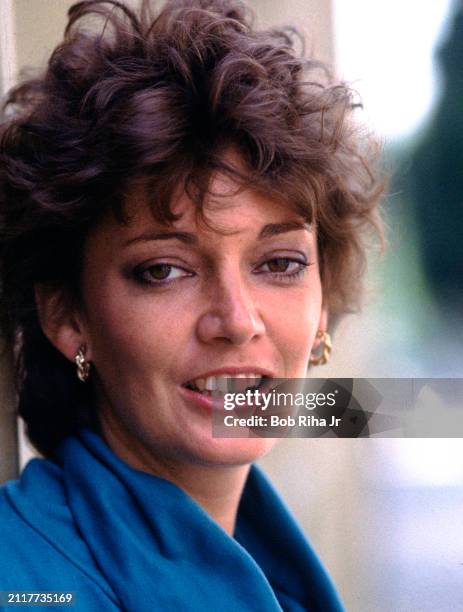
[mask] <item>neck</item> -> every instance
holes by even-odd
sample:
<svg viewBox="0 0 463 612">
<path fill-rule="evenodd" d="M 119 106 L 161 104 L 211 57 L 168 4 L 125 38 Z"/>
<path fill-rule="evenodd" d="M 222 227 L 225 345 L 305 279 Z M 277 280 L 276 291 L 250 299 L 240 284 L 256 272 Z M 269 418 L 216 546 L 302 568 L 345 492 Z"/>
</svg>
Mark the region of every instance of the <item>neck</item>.
<svg viewBox="0 0 463 612">
<path fill-rule="evenodd" d="M 157 470 L 156 475 L 161 476 L 179 486 L 199 504 L 230 536 L 234 534 L 239 503 L 250 467 L 249 465 L 233 466 L 218 466 L 190 465 L 172 470 Z"/>
<path fill-rule="evenodd" d="M 101 427 L 101 432 L 107 444 L 118 457 L 133 468 L 167 480 L 175 484 L 191 497 L 232 537 L 234 533 L 238 508 L 242 493 L 250 467 L 250 464 L 223 466 L 199 464 L 162 457 L 154 453 L 140 442 L 128 439 L 127 435 L 108 426 L 102 420 Z"/>
</svg>

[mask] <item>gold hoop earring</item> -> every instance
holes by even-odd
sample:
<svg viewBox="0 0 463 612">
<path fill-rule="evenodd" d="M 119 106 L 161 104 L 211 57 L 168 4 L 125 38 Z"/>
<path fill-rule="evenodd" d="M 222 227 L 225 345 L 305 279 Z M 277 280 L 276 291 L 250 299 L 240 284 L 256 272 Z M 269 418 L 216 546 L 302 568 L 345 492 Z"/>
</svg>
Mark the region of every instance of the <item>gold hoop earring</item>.
<svg viewBox="0 0 463 612">
<path fill-rule="evenodd" d="M 318 330 L 316 336 L 316 338 L 321 340 L 321 343 L 323 347 L 321 354 L 317 357 L 311 357 L 309 361 L 309 365 L 325 365 L 329 360 L 331 354 L 332 346 L 330 334 L 326 331 Z"/>
<path fill-rule="evenodd" d="M 75 356 L 74 360 L 76 365 L 77 371 L 77 376 L 81 382 L 86 382 L 89 376 L 90 372 L 90 362 L 86 361 L 85 357 L 85 353 L 86 349 L 85 345 L 82 345 L 78 350 Z"/>
</svg>

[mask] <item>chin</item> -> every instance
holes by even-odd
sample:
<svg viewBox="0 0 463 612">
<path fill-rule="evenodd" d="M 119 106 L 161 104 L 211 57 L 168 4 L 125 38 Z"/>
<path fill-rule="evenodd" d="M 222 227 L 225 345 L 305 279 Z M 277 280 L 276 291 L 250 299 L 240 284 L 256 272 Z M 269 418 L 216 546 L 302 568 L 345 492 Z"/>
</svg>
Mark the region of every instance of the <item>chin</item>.
<svg viewBox="0 0 463 612">
<path fill-rule="evenodd" d="M 196 462 L 207 465 L 220 465 L 224 466 L 243 465 L 250 464 L 266 455 L 278 442 L 279 438 L 214 438 L 209 440 L 208 444 L 199 449 L 195 452 Z"/>
</svg>

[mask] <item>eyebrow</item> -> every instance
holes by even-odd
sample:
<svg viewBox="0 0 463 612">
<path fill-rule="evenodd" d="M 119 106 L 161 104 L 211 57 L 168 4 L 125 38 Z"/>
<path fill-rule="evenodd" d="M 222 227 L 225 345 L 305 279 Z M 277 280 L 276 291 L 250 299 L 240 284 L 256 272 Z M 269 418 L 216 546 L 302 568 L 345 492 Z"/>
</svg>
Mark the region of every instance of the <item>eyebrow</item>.
<svg viewBox="0 0 463 612">
<path fill-rule="evenodd" d="M 284 223 L 268 224 L 264 226 L 261 230 L 259 234 L 258 239 L 262 239 L 289 232 L 294 231 L 302 230 L 311 231 L 311 227 L 308 223 L 304 222 L 296 221 L 291 221 Z"/>
<path fill-rule="evenodd" d="M 125 247 L 137 242 L 143 242 L 161 240 L 168 240 L 175 239 L 188 245 L 198 245 L 198 239 L 196 235 L 188 232 L 172 231 L 163 231 L 159 232 L 147 232 L 126 241 L 123 245 Z M 289 221 L 291 222 L 267 224 L 259 231 L 258 240 L 290 232 L 303 230 L 311 232 L 311 227 L 308 223 L 296 221 Z"/>
</svg>

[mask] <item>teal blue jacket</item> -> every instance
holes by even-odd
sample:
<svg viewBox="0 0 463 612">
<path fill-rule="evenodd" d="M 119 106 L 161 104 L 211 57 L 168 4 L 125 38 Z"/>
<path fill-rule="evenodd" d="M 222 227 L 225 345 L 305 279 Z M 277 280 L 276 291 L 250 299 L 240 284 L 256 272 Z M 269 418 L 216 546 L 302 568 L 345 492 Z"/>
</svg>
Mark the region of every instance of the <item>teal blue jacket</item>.
<svg viewBox="0 0 463 612">
<path fill-rule="evenodd" d="M 189 496 L 173 483 L 133 469 L 120 460 L 97 434 L 83 428 L 78 435 L 67 437 L 59 447 L 56 461 L 34 459 L 26 467 L 19 480 L 11 481 L 0 488 L 0 591 L 54 592 L 74 592 L 75 600 L 73 607 L 55 606 L 29 608 L 36 610 L 101 611 L 126 610 L 132 612 L 174 611 L 189 612 L 217 611 L 224 612 L 298 612 L 307 611 L 340 612 L 343 608 L 330 580 L 304 535 L 262 470 L 255 463 L 251 466 L 239 506 L 234 537 L 228 534 Z M 0 606 L 2 610 L 15 610 L 11 607 Z"/>
</svg>

